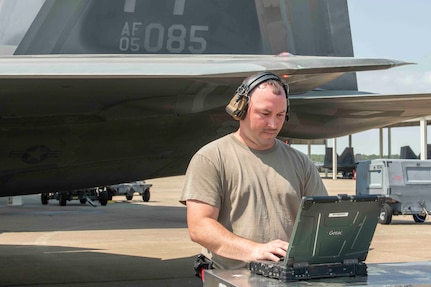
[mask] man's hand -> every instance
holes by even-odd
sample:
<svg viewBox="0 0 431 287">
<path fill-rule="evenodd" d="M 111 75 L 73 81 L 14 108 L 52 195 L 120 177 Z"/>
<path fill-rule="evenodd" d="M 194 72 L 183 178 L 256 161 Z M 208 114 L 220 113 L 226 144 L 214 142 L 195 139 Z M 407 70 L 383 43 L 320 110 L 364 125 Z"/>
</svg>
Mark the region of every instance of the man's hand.
<svg viewBox="0 0 431 287">
<path fill-rule="evenodd" d="M 280 240 L 275 240 L 267 243 L 261 244 L 257 244 L 256 248 L 254 248 L 252 256 L 255 258 L 251 261 L 262 260 L 270 260 L 275 262 L 279 262 L 281 257 L 285 257 L 288 247 L 288 242 Z"/>
</svg>

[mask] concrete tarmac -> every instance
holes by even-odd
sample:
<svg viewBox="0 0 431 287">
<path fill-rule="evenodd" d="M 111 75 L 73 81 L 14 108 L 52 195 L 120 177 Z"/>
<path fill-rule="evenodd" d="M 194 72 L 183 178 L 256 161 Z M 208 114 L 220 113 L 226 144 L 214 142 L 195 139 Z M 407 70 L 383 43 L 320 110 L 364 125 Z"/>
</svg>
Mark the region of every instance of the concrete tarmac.
<svg viewBox="0 0 431 287">
<path fill-rule="evenodd" d="M 145 203 L 137 193 L 131 201 L 127 201 L 124 196 L 116 196 L 105 206 L 92 207 L 88 204 L 81 204 L 77 201 L 69 201 L 66 206 L 59 206 L 58 201 L 52 199 L 47 206 L 41 204 L 39 195 L 22 196 L 23 206 L 8 206 L 8 198 L 0 198 L 0 286 L 201 286 L 199 279 L 195 278 L 192 268 L 195 256 L 200 252 L 200 246 L 190 241 L 186 224 L 186 209 L 177 201 L 183 181 L 183 176 L 172 177 L 146 180 L 153 184 L 150 201 Z M 428 218 L 424 223 L 414 223 L 412 216 L 394 216 L 391 225 L 378 225 L 366 263 L 389 262 L 409 262 L 431 260 L 431 250 L 428 245 L 431 234 L 430 222 Z M 323 178 L 330 194 L 355 194 L 355 180 Z"/>
</svg>

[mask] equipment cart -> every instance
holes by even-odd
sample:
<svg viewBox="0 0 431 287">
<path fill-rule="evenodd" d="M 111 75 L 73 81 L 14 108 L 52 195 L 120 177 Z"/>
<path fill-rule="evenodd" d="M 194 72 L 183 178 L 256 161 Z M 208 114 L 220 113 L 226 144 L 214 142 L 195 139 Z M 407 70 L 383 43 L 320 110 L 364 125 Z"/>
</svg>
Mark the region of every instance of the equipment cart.
<svg viewBox="0 0 431 287">
<path fill-rule="evenodd" d="M 412 215 L 415 222 L 424 222 L 427 216 L 431 211 L 431 160 L 401 159 L 374 159 L 376 160 L 359 161 L 357 165 L 356 176 L 356 194 L 383 194 L 386 198 L 386 202 L 382 209 L 379 220 L 380 224 L 390 224 L 393 215 Z"/>
</svg>

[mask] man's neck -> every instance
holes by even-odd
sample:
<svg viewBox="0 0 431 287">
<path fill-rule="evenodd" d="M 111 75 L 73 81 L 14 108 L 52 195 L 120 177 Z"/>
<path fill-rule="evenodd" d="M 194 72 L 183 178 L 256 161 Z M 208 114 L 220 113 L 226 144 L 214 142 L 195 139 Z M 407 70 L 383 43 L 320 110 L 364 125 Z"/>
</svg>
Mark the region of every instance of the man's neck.
<svg viewBox="0 0 431 287">
<path fill-rule="evenodd" d="M 264 145 L 258 143 L 254 141 L 253 140 L 242 133 L 240 129 L 238 129 L 234 134 L 235 137 L 242 143 L 250 148 L 254 150 L 259 150 L 261 151 L 268 150 L 274 147 L 275 143 L 275 138 L 272 142 L 272 144 Z"/>
</svg>

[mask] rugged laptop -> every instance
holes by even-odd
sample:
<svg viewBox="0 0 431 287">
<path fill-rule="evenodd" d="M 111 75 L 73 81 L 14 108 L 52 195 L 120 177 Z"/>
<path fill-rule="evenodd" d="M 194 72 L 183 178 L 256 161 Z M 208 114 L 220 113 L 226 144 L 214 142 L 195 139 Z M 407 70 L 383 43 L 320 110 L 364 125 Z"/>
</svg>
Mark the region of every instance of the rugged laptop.
<svg viewBox="0 0 431 287">
<path fill-rule="evenodd" d="M 335 196 L 303 197 L 294 226 L 286 257 L 279 262 L 266 261 L 250 262 L 249 266 L 250 272 L 285 281 L 291 281 L 305 279 L 363 275 L 367 275 L 367 267 L 365 263 L 371 241 L 375 231 L 381 209 L 385 201 L 384 197 L 376 195 L 341 195 Z"/>
</svg>

